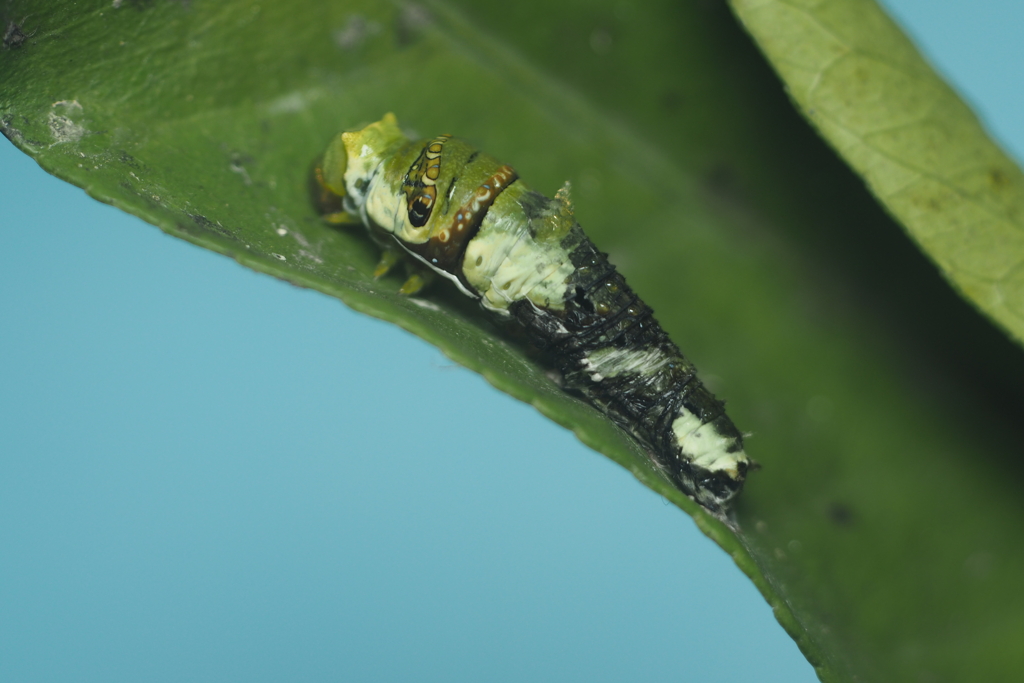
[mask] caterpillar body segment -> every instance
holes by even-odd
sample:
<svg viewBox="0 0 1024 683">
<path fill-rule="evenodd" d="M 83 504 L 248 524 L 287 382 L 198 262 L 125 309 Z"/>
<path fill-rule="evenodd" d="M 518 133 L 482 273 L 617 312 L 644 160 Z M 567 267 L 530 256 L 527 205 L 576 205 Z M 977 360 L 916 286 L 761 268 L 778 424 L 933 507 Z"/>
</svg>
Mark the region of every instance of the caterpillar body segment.
<svg viewBox="0 0 1024 683">
<path fill-rule="evenodd" d="M 401 132 L 393 115 L 358 131 L 341 133 L 329 146 L 316 176 L 324 190 L 340 199 L 344 210 L 327 215 L 329 220 L 341 213 L 364 224 L 385 252 L 378 273 L 394 264 L 398 250 L 454 284 L 498 317 L 517 323 L 563 375 L 566 388 L 578 392 L 644 445 L 652 460 L 677 487 L 712 512 L 724 516 L 752 465 L 743 448 L 743 436 L 724 412 L 724 406 L 701 383 L 694 368 L 655 320 L 651 309 L 638 297 L 575 221 L 567 185 L 552 200 L 529 188 L 513 169 L 451 134 L 413 142 Z"/>
</svg>

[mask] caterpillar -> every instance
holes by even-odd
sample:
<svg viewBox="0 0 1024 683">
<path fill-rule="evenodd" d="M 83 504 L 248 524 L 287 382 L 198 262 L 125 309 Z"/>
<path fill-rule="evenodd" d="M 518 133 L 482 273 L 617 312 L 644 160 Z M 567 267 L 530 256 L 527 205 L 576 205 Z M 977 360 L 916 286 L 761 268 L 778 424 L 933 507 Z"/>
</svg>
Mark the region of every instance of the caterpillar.
<svg viewBox="0 0 1024 683">
<path fill-rule="evenodd" d="M 357 131 L 341 133 L 331 141 L 315 171 L 326 221 L 337 224 L 362 223 L 383 251 L 375 276 L 380 277 L 401 261 L 417 264 L 400 292 L 414 294 L 435 274 L 447 279 L 491 313 L 520 325 L 530 342 L 542 351 L 564 378 L 564 387 L 581 395 L 641 443 L 655 464 L 681 491 L 718 516 L 725 515 L 753 464 L 743 450 L 743 436 L 725 413 L 724 406 L 699 380 L 695 369 L 653 317 L 653 311 L 636 294 L 575 222 L 567 184 L 551 199 L 527 187 L 512 168 L 451 134 L 414 142 L 401 132 L 394 114 Z"/>
</svg>

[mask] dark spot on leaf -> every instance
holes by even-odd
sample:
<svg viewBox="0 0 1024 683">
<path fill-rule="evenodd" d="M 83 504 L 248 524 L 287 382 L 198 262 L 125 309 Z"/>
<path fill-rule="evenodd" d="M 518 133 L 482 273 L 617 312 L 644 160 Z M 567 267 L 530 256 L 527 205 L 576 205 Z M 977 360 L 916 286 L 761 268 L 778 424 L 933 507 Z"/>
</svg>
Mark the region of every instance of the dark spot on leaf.
<svg viewBox="0 0 1024 683">
<path fill-rule="evenodd" d="M 703 185 L 713 196 L 720 200 L 739 205 L 748 204 L 747 199 L 743 191 L 735 168 L 727 164 L 720 164 L 710 168 L 703 177 Z"/>
<path fill-rule="evenodd" d="M 255 159 L 250 155 L 232 150 L 230 154 L 229 169 L 240 176 L 244 185 L 249 186 L 253 184 L 252 178 L 249 173 L 249 167 L 254 164 Z"/>
<path fill-rule="evenodd" d="M 24 137 L 20 130 L 13 127 L 9 119 L 5 118 L 0 120 L 0 134 L 2 134 L 14 144 L 18 144 Z"/>
<path fill-rule="evenodd" d="M 235 165 L 252 165 L 255 160 L 252 156 L 243 152 L 231 151 L 230 156 L 231 163 Z"/>
<path fill-rule="evenodd" d="M 400 47 L 407 47 L 419 38 L 427 28 L 433 23 L 433 19 L 428 10 L 420 5 L 408 4 L 401 9 L 396 20 L 396 38 Z"/>
<path fill-rule="evenodd" d="M 731 167 L 726 165 L 719 165 L 711 168 L 705 175 L 705 185 L 717 193 L 725 194 L 731 192 L 737 185 L 735 170 Z"/>
<path fill-rule="evenodd" d="M 1008 179 L 1002 168 L 993 168 L 989 170 L 989 178 L 991 186 L 995 189 L 1002 189 L 1008 183 Z"/>
<path fill-rule="evenodd" d="M 851 526 L 855 520 L 855 515 L 853 510 L 848 504 L 840 502 L 832 502 L 827 509 L 827 515 L 830 521 L 838 526 L 845 527 Z"/>
<path fill-rule="evenodd" d="M 32 34 L 25 34 L 20 24 L 12 20 L 8 22 L 2 38 L 2 49 L 15 49 L 21 47 L 23 44 Z"/>
<path fill-rule="evenodd" d="M 135 170 L 143 170 L 143 165 L 138 160 L 124 150 L 119 150 L 119 160 L 127 166 Z"/>
<path fill-rule="evenodd" d="M 235 239 L 235 236 L 229 231 L 218 224 L 199 214 L 186 214 L 196 226 L 207 232 L 212 232 L 228 238 Z M 183 227 L 186 231 L 188 229 Z"/>
</svg>

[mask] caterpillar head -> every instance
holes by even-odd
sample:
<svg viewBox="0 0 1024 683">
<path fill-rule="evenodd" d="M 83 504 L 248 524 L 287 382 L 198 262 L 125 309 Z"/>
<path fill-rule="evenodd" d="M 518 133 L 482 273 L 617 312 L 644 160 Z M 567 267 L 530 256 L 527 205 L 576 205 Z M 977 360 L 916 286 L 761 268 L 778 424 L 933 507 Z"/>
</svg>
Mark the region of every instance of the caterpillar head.
<svg viewBox="0 0 1024 683">
<path fill-rule="evenodd" d="M 370 180 L 382 161 L 393 154 L 395 150 L 409 141 L 399 128 L 395 115 L 387 112 L 381 120 L 367 126 L 361 130 L 341 133 L 332 140 L 324 155 L 322 165 L 322 184 L 335 194 L 346 198 L 358 208 L 364 203 Z"/>
</svg>

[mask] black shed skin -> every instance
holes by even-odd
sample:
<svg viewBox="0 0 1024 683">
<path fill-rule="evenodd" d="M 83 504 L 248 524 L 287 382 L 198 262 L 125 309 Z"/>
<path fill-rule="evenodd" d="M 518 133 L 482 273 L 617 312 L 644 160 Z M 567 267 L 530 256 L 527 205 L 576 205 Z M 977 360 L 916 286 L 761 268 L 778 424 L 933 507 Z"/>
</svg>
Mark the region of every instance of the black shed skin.
<svg viewBox="0 0 1024 683">
<path fill-rule="evenodd" d="M 667 474 L 676 486 L 711 510 L 719 513 L 740 490 L 748 466 L 741 461 L 738 481 L 723 472 L 711 472 L 692 465 L 683 455 L 672 428 L 681 406 L 699 418 L 702 424 L 711 423 L 721 436 L 736 438 L 730 452 L 742 451 L 742 435 L 725 413 L 724 403 L 707 390 L 696 376 L 696 368 L 683 355 L 654 318 L 652 309 L 639 299 L 603 253 L 598 251 L 577 223 L 562 242 L 576 269 L 568 281 L 563 310 L 546 310 L 526 300 L 515 301 L 508 309 L 534 343 L 564 376 L 566 388 L 578 392 L 640 441 L 656 464 Z M 608 347 L 636 350 L 657 348 L 676 360 L 648 374 L 628 373 L 594 382 L 586 368 L 586 359 L 596 351 Z"/>
</svg>

